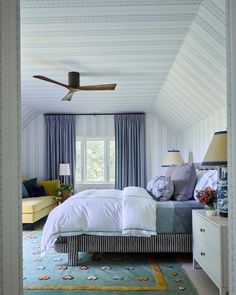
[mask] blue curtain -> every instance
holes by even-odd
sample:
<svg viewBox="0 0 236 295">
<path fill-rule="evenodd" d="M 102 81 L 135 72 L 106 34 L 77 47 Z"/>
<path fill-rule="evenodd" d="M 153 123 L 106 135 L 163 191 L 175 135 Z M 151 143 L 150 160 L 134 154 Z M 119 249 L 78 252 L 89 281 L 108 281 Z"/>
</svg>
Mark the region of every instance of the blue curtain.
<svg viewBox="0 0 236 295">
<path fill-rule="evenodd" d="M 114 116 L 115 124 L 115 189 L 122 189 L 127 186 L 133 186 L 146 187 L 146 154 L 145 125 L 145 114 L 120 114 Z"/>
<path fill-rule="evenodd" d="M 58 178 L 59 170 L 59 163 L 69 163 L 71 175 L 67 176 L 67 180 L 70 184 L 74 185 L 75 181 L 76 141 L 76 115 L 45 115 L 46 139 L 46 175 L 47 179 L 54 179 Z"/>
</svg>

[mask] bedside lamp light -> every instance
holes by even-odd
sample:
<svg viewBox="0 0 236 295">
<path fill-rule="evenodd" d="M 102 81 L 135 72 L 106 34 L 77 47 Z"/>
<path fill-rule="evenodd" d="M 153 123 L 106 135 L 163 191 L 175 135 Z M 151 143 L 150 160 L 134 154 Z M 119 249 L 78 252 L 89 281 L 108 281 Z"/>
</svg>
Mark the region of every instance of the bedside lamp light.
<svg viewBox="0 0 236 295">
<path fill-rule="evenodd" d="M 205 155 L 202 165 L 210 166 L 214 165 L 220 167 L 219 171 L 218 192 L 218 202 L 220 213 L 220 215 L 225 216 L 229 215 L 228 214 L 228 210 L 227 187 L 227 131 L 222 131 L 218 132 L 215 132 L 212 140 Z"/>
<path fill-rule="evenodd" d="M 176 166 L 180 165 L 184 163 L 183 159 L 179 150 L 174 150 L 175 149 L 171 150 L 168 150 L 167 154 L 166 155 L 165 159 L 162 165 L 162 167 L 168 167 L 172 165 L 176 165 Z"/>
</svg>

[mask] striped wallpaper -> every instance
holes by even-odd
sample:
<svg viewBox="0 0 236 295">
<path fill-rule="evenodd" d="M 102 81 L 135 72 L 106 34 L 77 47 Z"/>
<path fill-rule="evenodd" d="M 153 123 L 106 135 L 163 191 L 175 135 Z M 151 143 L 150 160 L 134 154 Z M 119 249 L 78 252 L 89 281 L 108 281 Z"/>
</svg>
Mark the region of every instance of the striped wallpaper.
<svg viewBox="0 0 236 295">
<path fill-rule="evenodd" d="M 24 179 L 36 177 L 42 181 L 45 177 L 44 164 L 45 160 L 44 139 L 44 118 L 43 113 L 35 117 L 26 127 L 22 129 L 22 178 Z"/>
<path fill-rule="evenodd" d="M 183 131 L 197 124 L 202 121 L 212 113 L 219 111 L 226 106 L 226 42 L 225 9 L 225 0 L 202 0 L 199 10 L 195 16 L 191 26 L 179 51 L 156 100 L 156 106 L 155 110 L 158 117 L 163 120 L 166 126 L 171 126 L 171 130 Z"/>
<path fill-rule="evenodd" d="M 186 162 L 202 162 L 207 149 L 212 138 L 214 134 L 214 132 L 219 131 L 226 130 L 227 126 L 227 113 L 226 108 L 224 108 L 203 120 L 199 123 L 183 132 L 181 137 L 179 137 L 179 144 L 183 157 Z"/>
<path fill-rule="evenodd" d="M 33 177 L 37 177 L 40 179 L 44 179 L 45 175 L 44 166 L 44 118 L 42 114 L 40 114 L 33 119 L 22 131 L 22 175 L 23 179 Z M 162 171 L 161 165 L 167 149 L 177 147 L 177 137 L 157 119 L 155 115 L 147 114 L 146 117 L 146 131 L 147 153 L 147 180 L 151 179 L 153 176 L 160 175 Z M 114 137 L 114 123 L 112 115 L 106 116 L 98 116 L 91 115 L 87 116 L 77 116 L 77 135 L 80 136 L 92 136 L 90 137 L 103 136 Z"/>
<path fill-rule="evenodd" d="M 165 169 L 161 167 L 163 161 L 165 156 L 168 149 L 179 148 L 177 141 L 177 136 L 161 123 L 155 115 L 149 114 L 146 117 L 146 143 L 147 165 L 147 181 L 151 180 L 155 176 L 162 175 Z"/>
<path fill-rule="evenodd" d="M 194 126 L 188 129 L 182 133 L 176 134 L 165 126 L 154 114 L 146 114 L 146 139 L 147 161 L 147 181 L 155 176 L 163 173 L 165 168 L 160 167 L 168 149 L 180 149 L 182 156 L 186 162 L 201 162 L 214 132 L 226 129 L 227 121 L 226 108 L 225 107 Z M 22 178 L 37 177 L 44 180 L 44 119 L 41 113 L 22 130 Z M 89 136 L 93 137 L 100 136 L 114 137 L 114 127 L 113 116 L 92 116 L 81 116 L 77 117 L 77 136 Z"/>
</svg>

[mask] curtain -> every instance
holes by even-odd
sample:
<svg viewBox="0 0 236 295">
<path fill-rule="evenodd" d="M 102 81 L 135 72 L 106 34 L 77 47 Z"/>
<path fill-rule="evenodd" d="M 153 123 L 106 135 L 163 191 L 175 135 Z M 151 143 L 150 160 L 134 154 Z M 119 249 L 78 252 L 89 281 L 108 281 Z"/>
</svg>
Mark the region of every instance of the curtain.
<svg viewBox="0 0 236 295">
<path fill-rule="evenodd" d="M 146 151 L 145 128 L 145 114 L 120 114 L 114 116 L 115 128 L 115 189 L 122 189 L 127 186 L 133 186 L 146 187 Z"/>
<path fill-rule="evenodd" d="M 45 115 L 46 139 L 46 175 L 47 179 L 54 179 L 58 178 L 59 174 L 59 163 L 70 163 L 70 175 L 67 179 L 70 184 L 74 185 L 75 181 L 76 150 L 76 115 Z"/>
</svg>

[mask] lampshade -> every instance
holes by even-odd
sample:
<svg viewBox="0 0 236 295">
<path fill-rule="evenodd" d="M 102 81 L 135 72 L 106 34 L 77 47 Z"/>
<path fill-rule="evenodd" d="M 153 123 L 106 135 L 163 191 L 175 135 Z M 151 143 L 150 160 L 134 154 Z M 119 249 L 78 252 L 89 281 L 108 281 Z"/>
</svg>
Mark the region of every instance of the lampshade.
<svg viewBox="0 0 236 295">
<path fill-rule="evenodd" d="M 66 176 L 70 175 L 70 164 L 66 163 L 67 164 L 59 164 L 59 175 L 62 176 Z"/>
<path fill-rule="evenodd" d="M 171 150 L 167 150 L 169 151 L 167 152 L 166 157 L 162 166 L 163 167 L 168 167 L 172 165 L 176 165 L 176 166 L 180 165 L 184 162 L 180 152 L 179 150 L 174 150 L 175 149 Z"/>
<path fill-rule="evenodd" d="M 205 155 L 202 165 L 211 166 L 209 165 L 226 166 L 227 164 L 227 131 L 221 131 L 219 132 L 215 132 L 212 140 Z"/>
</svg>

